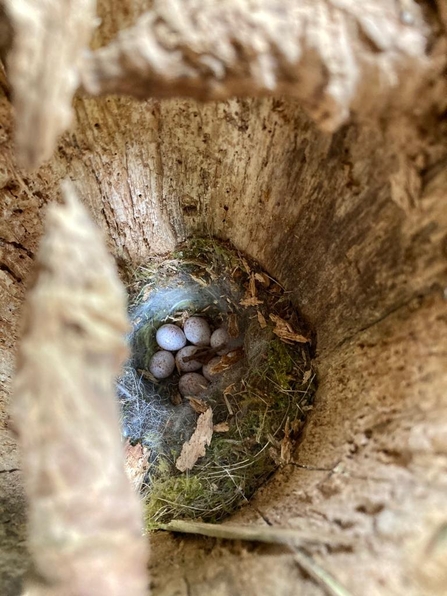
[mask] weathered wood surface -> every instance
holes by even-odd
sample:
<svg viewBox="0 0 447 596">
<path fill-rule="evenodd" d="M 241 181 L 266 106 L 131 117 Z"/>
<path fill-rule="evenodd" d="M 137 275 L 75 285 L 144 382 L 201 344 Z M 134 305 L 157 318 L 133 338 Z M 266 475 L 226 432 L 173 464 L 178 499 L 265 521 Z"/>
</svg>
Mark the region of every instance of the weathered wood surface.
<svg viewBox="0 0 447 596">
<path fill-rule="evenodd" d="M 46 229 L 37 258 L 36 278 L 27 294 L 12 404 L 13 422 L 21 450 L 21 468 L 27 497 L 28 545 L 33 564 L 33 574 L 25 586 L 28 596 L 59 596 L 142 595 L 147 593 L 147 548 L 142 533 L 142 513 L 139 501 L 126 475 L 114 386 L 115 378 L 127 353 L 124 336 L 128 329 L 125 292 L 98 233 L 70 186 L 66 183 L 64 191 L 65 205 L 49 209 Z"/>
</svg>

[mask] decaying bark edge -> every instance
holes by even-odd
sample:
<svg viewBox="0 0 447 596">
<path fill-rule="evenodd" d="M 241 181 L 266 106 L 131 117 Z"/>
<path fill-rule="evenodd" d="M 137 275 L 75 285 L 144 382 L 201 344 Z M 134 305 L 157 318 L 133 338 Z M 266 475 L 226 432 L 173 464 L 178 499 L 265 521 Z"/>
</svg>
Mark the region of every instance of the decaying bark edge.
<svg viewBox="0 0 447 596">
<path fill-rule="evenodd" d="M 120 437 L 118 408 L 114 393 L 114 380 L 127 353 L 123 336 L 127 329 L 125 292 L 98 232 L 74 194 L 71 186 L 64 186 L 65 205 L 51 207 L 37 262 L 37 277 L 28 294 L 25 306 L 23 338 L 20 345 L 12 414 L 22 452 L 23 475 L 29 508 L 29 547 L 34 566 L 33 578 L 28 581 L 27 596 L 139 596 L 146 593 L 147 546 L 142 534 L 142 519 L 140 503 L 125 474 L 123 448 Z"/>
</svg>

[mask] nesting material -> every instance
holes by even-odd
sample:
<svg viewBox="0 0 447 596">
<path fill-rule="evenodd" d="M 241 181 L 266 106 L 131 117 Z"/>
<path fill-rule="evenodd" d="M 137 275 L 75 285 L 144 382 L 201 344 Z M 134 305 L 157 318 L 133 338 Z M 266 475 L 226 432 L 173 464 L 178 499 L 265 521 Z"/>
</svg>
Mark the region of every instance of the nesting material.
<svg viewBox="0 0 447 596">
<path fill-rule="evenodd" d="M 215 521 L 232 512 L 251 497 L 255 490 L 266 481 L 278 466 L 291 460 L 296 443 L 312 404 L 316 383 L 311 361 L 309 332 L 286 297 L 282 288 L 256 264 L 243 257 L 227 245 L 206 239 L 195 239 L 168 259 L 156 260 L 137 272 L 135 281 L 130 288 L 133 330 L 129 338 L 132 355 L 118 383 L 118 394 L 122 409 L 123 436 L 133 445 L 141 444 L 147 454 L 147 471 L 142 488 L 146 504 L 148 528 L 154 528 L 174 518 L 198 518 Z M 153 365 L 168 352 L 171 372 L 163 377 Z"/>
</svg>

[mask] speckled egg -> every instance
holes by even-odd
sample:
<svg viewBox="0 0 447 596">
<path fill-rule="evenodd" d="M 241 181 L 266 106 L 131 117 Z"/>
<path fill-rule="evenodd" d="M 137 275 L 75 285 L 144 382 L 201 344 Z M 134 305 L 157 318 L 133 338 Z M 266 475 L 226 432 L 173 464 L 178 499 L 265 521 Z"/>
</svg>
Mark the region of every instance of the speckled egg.
<svg viewBox="0 0 447 596">
<path fill-rule="evenodd" d="M 230 336 L 225 328 L 222 327 L 215 330 L 212 334 L 210 340 L 210 344 L 212 348 L 217 349 L 217 354 L 222 355 L 226 353 L 227 349 L 227 345 L 230 341 Z"/>
<path fill-rule="evenodd" d="M 156 333 L 156 339 L 157 343 L 161 348 L 165 350 L 176 351 L 182 349 L 186 344 L 186 338 L 184 332 L 180 328 L 173 324 L 165 324 L 158 329 Z"/>
<path fill-rule="evenodd" d="M 211 359 L 209 363 L 204 366 L 203 367 L 203 374 L 205 378 L 209 381 L 213 381 L 217 379 L 222 373 L 223 372 L 214 372 L 213 369 L 216 365 L 220 363 L 221 359 L 220 357 L 216 357 Z"/>
<path fill-rule="evenodd" d="M 206 390 L 209 384 L 205 377 L 195 372 L 187 373 L 180 377 L 179 384 L 179 390 L 182 396 L 197 397 L 201 396 Z"/>
<path fill-rule="evenodd" d="M 174 372 L 175 366 L 175 361 L 174 357 L 172 353 L 164 350 L 155 353 L 152 357 L 149 364 L 149 370 L 153 376 L 157 379 L 163 379 L 168 377 Z"/>
<path fill-rule="evenodd" d="M 180 371 L 185 372 L 191 372 L 199 370 L 203 366 L 199 361 L 192 360 L 185 362 L 183 359 L 194 355 L 198 348 L 195 346 L 186 346 L 177 352 L 175 359 L 177 367 Z"/>
<path fill-rule="evenodd" d="M 210 342 L 211 331 L 208 322 L 204 319 L 200 317 L 191 317 L 186 320 L 184 327 L 184 332 L 186 337 L 188 341 L 195 345 L 202 346 L 208 346 Z"/>
</svg>

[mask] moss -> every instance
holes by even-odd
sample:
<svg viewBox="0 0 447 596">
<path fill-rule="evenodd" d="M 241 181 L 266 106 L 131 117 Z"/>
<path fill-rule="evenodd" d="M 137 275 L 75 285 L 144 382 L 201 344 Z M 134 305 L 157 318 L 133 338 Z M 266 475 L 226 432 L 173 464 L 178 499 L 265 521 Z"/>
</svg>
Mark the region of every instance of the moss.
<svg viewBox="0 0 447 596">
<path fill-rule="evenodd" d="M 185 511 L 189 510 L 193 512 L 197 510 L 196 503 L 202 498 L 205 491 L 201 481 L 197 476 L 186 474 L 185 475 L 176 477 L 168 476 L 158 479 L 152 486 L 145 503 L 146 525 L 148 529 L 155 529 L 162 519 L 175 517 L 179 514 L 184 515 Z"/>
</svg>

